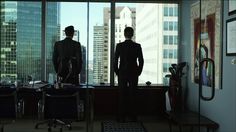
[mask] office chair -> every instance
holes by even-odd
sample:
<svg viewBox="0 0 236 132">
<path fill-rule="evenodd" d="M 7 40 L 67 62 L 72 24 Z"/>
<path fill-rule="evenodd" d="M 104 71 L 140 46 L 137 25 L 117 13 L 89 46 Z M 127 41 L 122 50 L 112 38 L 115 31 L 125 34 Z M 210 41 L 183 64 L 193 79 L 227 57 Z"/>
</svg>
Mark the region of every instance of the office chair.
<svg viewBox="0 0 236 132">
<path fill-rule="evenodd" d="M 7 124 L 13 123 L 18 116 L 19 118 L 20 112 L 20 103 L 18 102 L 16 88 L 2 87 L 0 87 L 0 121 L 1 129 L 0 131 L 3 132 L 4 130 L 4 125 Z"/>
<path fill-rule="evenodd" d="M 48 125 L 48 132 L 50 132 L 52 128 L 53 127 L 60 126 L 60 130 L 61 132 L 63 131 L 63 127 L 65 127 L 69 128 L 70 131 L 72 128 L 71 124 L 72 120 L 76 120 L 78 119 L 79 107 L 79 97 L 78 90 L 77 90 L 73 88 L 60 89 L 48 88 L 43 90 L 42 101 L 42 106 L 43 118 L 48 120 L 41 122 L 37 123 L 35 126 L 36 130 L 39 126 L 39 125 L 46 124 Z"/>
</svg>

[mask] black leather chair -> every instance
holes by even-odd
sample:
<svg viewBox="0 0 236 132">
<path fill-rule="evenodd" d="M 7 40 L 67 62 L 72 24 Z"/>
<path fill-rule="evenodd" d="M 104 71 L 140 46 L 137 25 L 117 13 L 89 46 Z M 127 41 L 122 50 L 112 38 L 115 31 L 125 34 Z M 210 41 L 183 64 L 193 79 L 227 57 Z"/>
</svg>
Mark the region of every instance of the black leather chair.
<svg viewBox="0 0 236 132">
<path fill-rule="evenodd" d="M 3 132 L 4 130 L 4 126 L 5 124 L 9 124 L 14 122 L 16 118 L 20 116 L 20 104 L 17 98 L 17 95 L 16 88 L 4 87 L 0 87 L 0 121 L 1 129 L 0 131 Z"/>
<path fill-rule="evenodd" d="M 63 131 L 63 127 L 66 127 L 70 129 L 71 131 L 72 127 L 71 124 L 72 122 L 77 120 L 78 119 L 79 107 L 79 96 L 78 89 L 73 88 L 57 89 L 52 88 L 48 88 L 43 90 L 42 99 L 42 106 L 43 118 L 46 119 L 45 121 L 37 123 L 35 127 L 36 129 L 40 126 L 38 125 L 47 124 L 48 126 L 48 131 L 50 132 L 52 128 L 53 127 L 60 126 L 60 130 L 61 132 Z"/>
</svg>

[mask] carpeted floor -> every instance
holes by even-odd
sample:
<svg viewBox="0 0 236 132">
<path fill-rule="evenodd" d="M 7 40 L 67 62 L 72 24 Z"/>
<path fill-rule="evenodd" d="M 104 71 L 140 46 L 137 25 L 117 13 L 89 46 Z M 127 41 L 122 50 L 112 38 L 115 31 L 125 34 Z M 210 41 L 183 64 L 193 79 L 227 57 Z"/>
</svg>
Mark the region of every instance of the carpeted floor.
<svg viewBox="0 0 236 132">
<path fill-rule="evenodd" d="M 142 117 L 139 117 L 138 121 L 143 123 L 136 125 L 138 124 L 129 124 L 129 127 L 132 126 L 136 128 L 138 129 L 136 130 L 142 130 L 143 128 L 147 131 L 146 132 L 169 132 L 169 128 L 167 120 L 162 118 L 158 118 L 154 116 L 146 116 Z M 32 119 L 17 119 L 15 122 L 8 124 L 4 126 L 4 132 L 47 132 L 48 128 L 46 124 L 39 126 L 38 130 L 37 128 L 36 130 L 35 127 L 36 123 L 40 122 L 42 120 Z M 113 121 L 116 119 L 113 117 L 107 117 L 101 116 L 103 117 L 95 117 L 95 119 L 93 125 L 93 132 L 102 132 L 104 122 L 109 121 Z M 86 132 L 86 127 L 87 129 L 86 122 L 84 121 L 80 121 L 78 122 L 73 122 L 72 125 L 72 130 L 70 130 L 66 128 L 63 129 L 63 132 Z M 179 132 L 179 130 L 177 126 L 173 126 L 173 131 L 171 132 Z M 60 132 L 60 130 L 58 126 L 57 128 L 53 128 L 51 132 Z M 183 128 L 183 132 L 189 132 L 190 130 L 187 126 L 184 130 Z M 135 132 L 144 132 L 146 131 L 132 131 Z M 140 126 L 142 126 L 143 125 L 142 129 Z M 126 131 L 129 132 L 133 132 L 131 131 Z M 108 132 L 108 131 L 104 131 L 104 132 Z M 111 131 L 109 131 L 109 132 L 113 132 Z"/>
</svg>

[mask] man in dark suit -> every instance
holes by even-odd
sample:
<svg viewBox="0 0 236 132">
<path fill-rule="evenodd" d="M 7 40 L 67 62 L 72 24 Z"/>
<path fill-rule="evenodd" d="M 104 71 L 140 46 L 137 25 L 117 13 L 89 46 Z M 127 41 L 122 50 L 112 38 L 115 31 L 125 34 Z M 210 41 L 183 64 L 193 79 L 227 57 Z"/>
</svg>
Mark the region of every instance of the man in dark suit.
<svg viewBox="0 0 236 132">
<path fill-rule="evenodd" d="M 74 28 L 73 26 L 69 26 L 65 28 L 66 39 L 59 41 L 56 42 L 54 46 L 53 59 L 54 68 L 59 78 L 62 83 L 66 83 L 79 84 L 79 73 L 81 72 L 82 64 L 82 63 L 81 44 L 79 42 L 72 40 L 72 39 L 74 35 Z"/>
<path fill-rule="evenodd" d="M 138 78 L 141 74 L 143 67 L 143 63 L 144 63 L 141 45 L 131 40 L 133 36 L 134 32 L 133 28 L 129 27 L 126 27 L 124 31 L 125 41 L 117 44 L 116 47 L 115 55 L 114 70 L 117 76 L 118 76 L 119 94 L 119 113 L 118 121 L 125 121 L 125 118 L 131 118 L 127 120 L 134 121 L 136 121 L 136 110 L 134 104 L 135 104 L 134 99 L 135 89 L 137 88 L 138 82 Z"/>
</svg>

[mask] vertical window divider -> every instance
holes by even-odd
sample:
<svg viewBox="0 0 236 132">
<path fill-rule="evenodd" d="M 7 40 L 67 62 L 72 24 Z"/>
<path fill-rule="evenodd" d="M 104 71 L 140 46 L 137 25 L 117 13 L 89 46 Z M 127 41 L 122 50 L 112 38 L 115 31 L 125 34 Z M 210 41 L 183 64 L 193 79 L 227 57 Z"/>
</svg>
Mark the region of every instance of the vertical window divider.
<svg viewBox="0 0 236 132">
<path fill-rule="evenodd" d="M 86 59 L 87 57 L 86 62 L 86 70 L 87 68 L 86 73 L 87 71 L 86 75 L 87 73 L 86 77 L 86 81 L 87 81 L 86 85 L 88 88 L 89 82 L 89 12 L 90 14 L 89 10 L 90 6 L 89 8 L 89 1 L 91 0 L 87 0 L 87 53 L 86 57 L 87 55 Z"/>
<path fill-rule="evenodd" d="M 46 0 L 42 0 L 41 5 L 42 5 L 41 12 L 41 79 L 42 81 L 46 81 Z"/>
<path fill-rule="evenodd" d="M 111 19 L 111 25 L 110 23 L 111 28 L 110 26 L 111 32 L 110 31 L 111 35 L 110 33 L 111 37 L 110 35 L 111 40 L 110 47 L 111 47 L 110 54 L 111 55 L 110 58 L 110 63 L 111 61 L 110 66 L 110 85 L 113 86 L 114 86 L 114 70 L 113 66 L 114 60 L 114 56 L 115 40 L 115 36 L 114 38 L 115 34 L 115 0 L 112 0 L 111 3 L 111 11 L 110 15 Z"/>
<path fill-rule="evenodd" d="M 2 30 L 0 30 L 0 48 L 1 50 L 1 42 L 2 36 L 1 38 Z M 0 11 L 0 22 L 2 23 L 2 18 L 1 15 L 2 17 L 2 12 Z M 0 9 L 1 11 L 2 9 L 2 5 L 0 1 Z M 2 74 L 0 70 L 0 81 L 1 80 L 2 80 L 1 74 Z M 2 25 L 1 23 L 0 25 L 0 29 L 2 29 Z M 2 62 L 1 56 L 0 58 L 0 62 Z M 0 64 L 0 69 L 1 69 L 2 66 Z M 0 55 L 2 51 L 0 50 Z"/>
<path fill-rule="evenodd" d="M 176 37 L 177 37 L 177 48 L 178 46 L 177 55 L 177 59 L 179 63 L 181 61 L 180 57 L 181 56 L 182 59 L 182 54 L 180 55 L 181 51 L 180 52 L 181 46 L 179 46 L 183 44 L 180 44 L 182 41 L 181 37 L 182 39 L 181 35 L 182 36 L 181 32 L 182 34 L 181 30 L 180 26 L 181 28 L 181 22 L 180 24 L 181 18 L 179 18 L 183 16 L 180 10 L 181 10 L 182 6 L 182 5 L 179 1 L 178 3 L 178 8 L 177 13 L 178 11 L 177 18 L 178 16 L 178 21 L 176 25 L 177 25 L 177 31 L 178 29 L 177 33 L 178 33 Z"/>
</svg>

